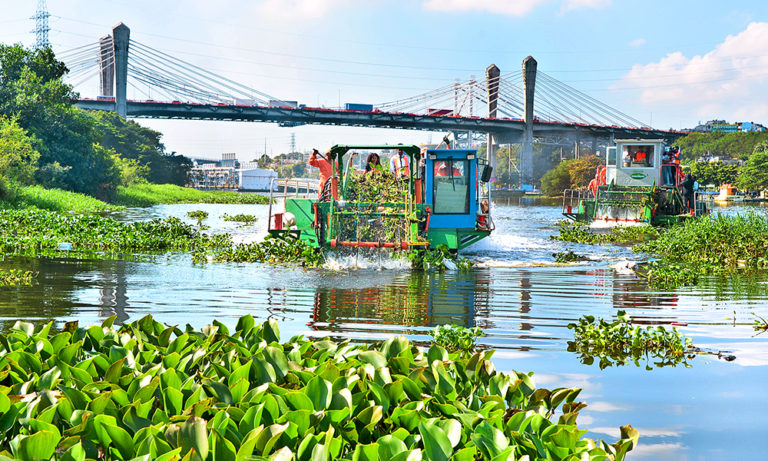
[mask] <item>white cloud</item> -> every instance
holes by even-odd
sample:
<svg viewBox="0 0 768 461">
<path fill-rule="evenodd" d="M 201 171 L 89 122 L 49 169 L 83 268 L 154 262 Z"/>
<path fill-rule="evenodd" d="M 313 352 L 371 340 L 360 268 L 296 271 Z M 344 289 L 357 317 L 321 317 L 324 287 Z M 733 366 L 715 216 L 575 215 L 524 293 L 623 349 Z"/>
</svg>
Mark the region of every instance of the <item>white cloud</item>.
<svg viewBox="0 0 768 461">
<path fill-rule="evenodd" d="M 661 105 L 678 106 L 685 111 L 685 115 L 692 118 L 724 118 L 735 121 L 768 118 L 768 103 L 763 97 L 765 85 L 768 81 L 768 22 L 754 22 L 739 34 L 728 37 L 711 51 L 705 54 L 688 57 L 679 52 L 672 52 L 658 62 L 634 66 L 631 71 L 623 76 L 621 83 L 613 87 L 639 90 L 639 99 L 641 103 L 657 107 Z"/>
<path fill-rule="evenodd" d="M 643 38 L 639 38 L 629 42 L 629 46 L 634 47 L 636 47 L 644 45 L 646 42 L 647 41 Z"/>
<path fill-rule="evenodd" d="M 562 12 L 575 10 L 580 9 L 588 8 L 595 9 L 603 8 L 609 5 L 612 0 L 563 0 Z"/>
<path fill-rule="evenodd" d="M 424 3 L 424 7 L 431 10 L 449 12 L 482 11 L 513 16 L 523 16 L 549 0 L 428 0 Z"/>
</svg>

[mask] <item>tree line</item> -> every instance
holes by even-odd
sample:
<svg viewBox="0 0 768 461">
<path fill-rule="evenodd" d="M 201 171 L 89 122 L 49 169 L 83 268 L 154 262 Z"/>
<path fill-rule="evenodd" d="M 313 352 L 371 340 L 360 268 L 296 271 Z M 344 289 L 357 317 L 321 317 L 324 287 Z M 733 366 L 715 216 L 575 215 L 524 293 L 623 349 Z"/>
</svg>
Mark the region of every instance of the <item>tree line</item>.
<svg viewBox="0 0 768 461">
<path fill-rule="evenodd" d="M 160 133 L 123 118 L 114 113 L 85 111 L 73 106 L 78 96 L 71 86 L 62 81 L 68 70 L 64 63 L 58 61 L 50 48 L 30 50 L 20 45 L 0 45 L 0 198 L 6 198 L 16 185 L 36 184 L 84 193 L 106 200 L 113 198 L 118 186 L 139 182 L 168 183 L 182 185 L 187 183 L 192 163 L 188 158 L 164 151 Z"/>
</svg>

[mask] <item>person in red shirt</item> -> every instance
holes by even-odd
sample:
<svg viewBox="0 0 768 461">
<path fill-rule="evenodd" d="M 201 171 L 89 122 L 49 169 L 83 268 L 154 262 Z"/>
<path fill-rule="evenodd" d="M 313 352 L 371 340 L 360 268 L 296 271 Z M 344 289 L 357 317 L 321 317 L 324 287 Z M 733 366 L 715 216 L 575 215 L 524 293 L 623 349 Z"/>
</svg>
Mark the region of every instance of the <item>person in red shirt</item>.
<svg viewBox="0 0 768 461">
<path fill-rule="evenodd" d="M 320 179 L 320 186 L 318 191 L 318 195 L 321 196 L 326 184 L 332 175 L 333 173 L 331 164 L 327 157 L 328 157 L 329 153 L 325 156 L 321 155 L 317 149 L 314 149 L 309 160 L 309 165 L 318 168 Z"/>
</svg>

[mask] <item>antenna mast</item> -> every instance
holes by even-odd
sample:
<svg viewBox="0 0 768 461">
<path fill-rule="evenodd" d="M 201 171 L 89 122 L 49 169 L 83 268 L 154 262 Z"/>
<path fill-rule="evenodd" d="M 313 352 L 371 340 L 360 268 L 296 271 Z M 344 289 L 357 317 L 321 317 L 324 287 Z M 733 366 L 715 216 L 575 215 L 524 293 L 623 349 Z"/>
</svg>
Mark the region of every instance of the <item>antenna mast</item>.
<svg viewBox="0 0 768 461">
<path fill-rule="evenodd" d="M 35 19 L 35 28 L 36 40 L 35 47 L 38 49 L 45 48 L 50 46 L 49 38 L 48 37 L 50 29 L 48 21 L 50 15 L 47 9 L 47 5 L 46 0 L 38 0 L 36 14 L 30 19 Z"/>
</svg>

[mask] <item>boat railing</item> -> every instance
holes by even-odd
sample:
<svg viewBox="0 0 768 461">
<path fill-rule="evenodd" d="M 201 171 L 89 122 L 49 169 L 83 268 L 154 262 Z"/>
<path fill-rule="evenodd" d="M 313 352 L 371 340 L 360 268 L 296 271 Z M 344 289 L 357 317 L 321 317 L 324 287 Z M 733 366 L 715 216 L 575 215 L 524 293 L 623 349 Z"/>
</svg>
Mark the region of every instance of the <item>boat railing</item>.
<svg viewBox="0 0 768 461">
<path fill-rule="evenodd" d="M 276 200 L 281 200 L 284 208 L 286 198 L 316 198 L 318 193 L 319 181 L 315 179 L 307 178 L 272 178 L 270 185 L 268 230 L 272 230 L 273 214 L 273 206 Z"/>
<path fill-rule="evenodd" d="M 569 217 L 575 216 L 578 211 L 580 202 L 584 200 L 591 200 L 595 197 L 589 189 L 566 189 L 564 191 L 563 198 L 562 213 Z"/>
</svg>

